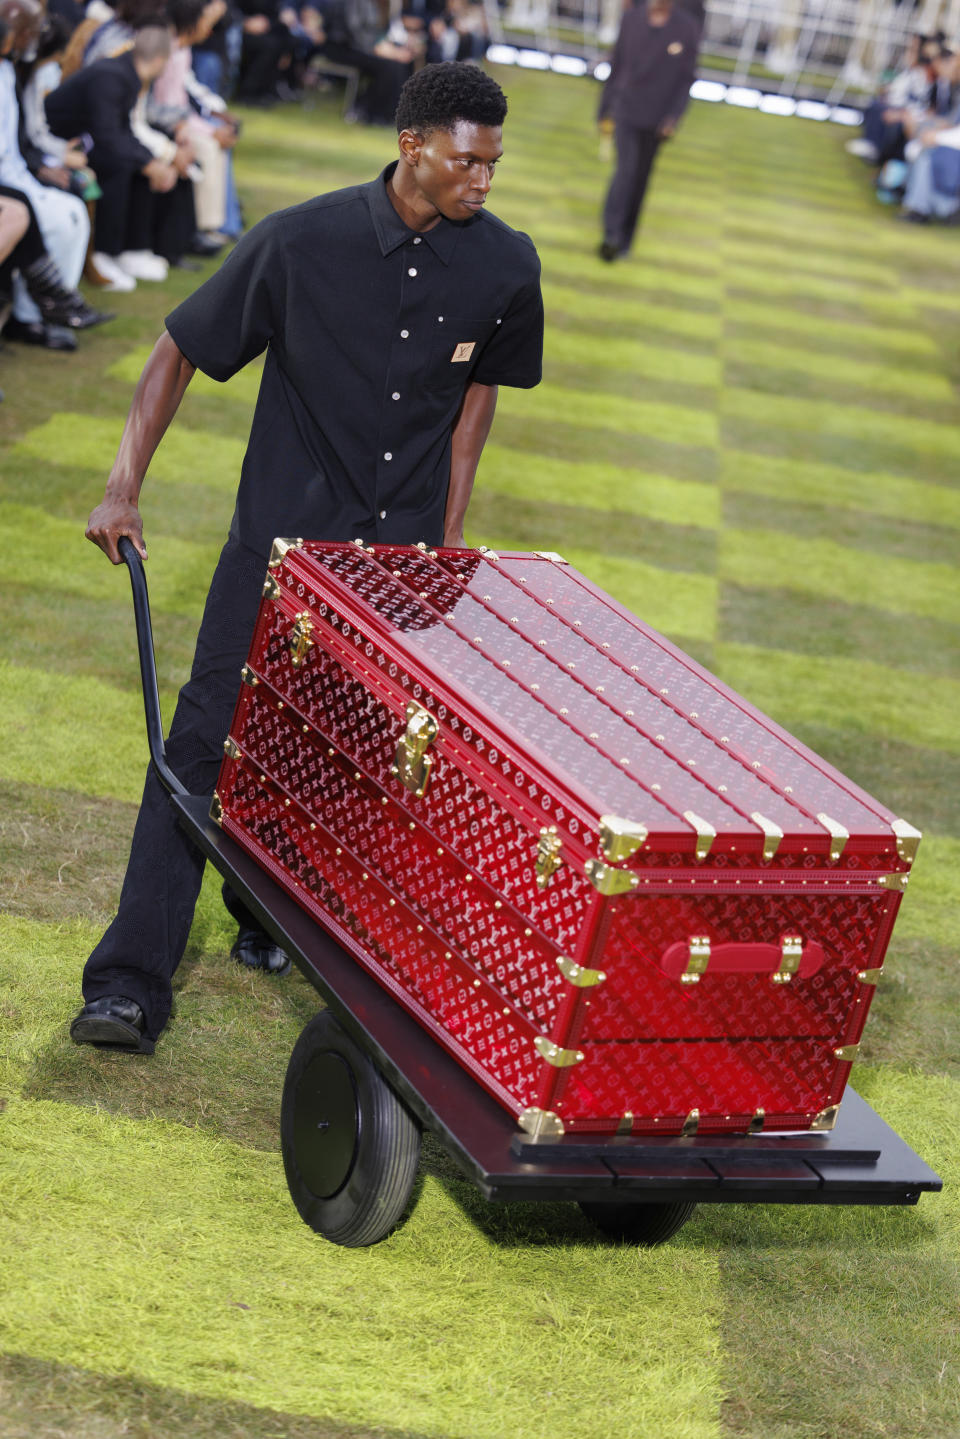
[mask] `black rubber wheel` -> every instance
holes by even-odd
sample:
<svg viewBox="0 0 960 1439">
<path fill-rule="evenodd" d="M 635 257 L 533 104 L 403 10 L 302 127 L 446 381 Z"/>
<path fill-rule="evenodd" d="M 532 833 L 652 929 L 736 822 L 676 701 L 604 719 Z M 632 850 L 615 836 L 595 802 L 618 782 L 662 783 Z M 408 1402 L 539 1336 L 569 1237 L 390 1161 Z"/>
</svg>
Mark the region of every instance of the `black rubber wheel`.
<svg viewBox="0 0 960 1439">
<path fill-rule="evenodd" d="M 664 1242 L 675 1234 L 690 1218 L 697 1206 L 693 1203 L 636 1203 L 630 1204 L 581 1201 L 580 1206 L 583 1212 L 599 1230 L 612 1238 L 644 1247 L 653 1247 Z"/>
<path fill-rule="evenodd" d="M 281 1145 L 290 1196 L 304 1222 L 331 1242 L 350 1247 L 370 1246 L 388 1236 L 402 1218 L 416 1179 L 420 1149 L 420 1127 L 373 1064 L 329 1013 L 323 1010 L 306 1025 L 293 1050 L 285 1078 L 281 1110 Z"/>
</svg>

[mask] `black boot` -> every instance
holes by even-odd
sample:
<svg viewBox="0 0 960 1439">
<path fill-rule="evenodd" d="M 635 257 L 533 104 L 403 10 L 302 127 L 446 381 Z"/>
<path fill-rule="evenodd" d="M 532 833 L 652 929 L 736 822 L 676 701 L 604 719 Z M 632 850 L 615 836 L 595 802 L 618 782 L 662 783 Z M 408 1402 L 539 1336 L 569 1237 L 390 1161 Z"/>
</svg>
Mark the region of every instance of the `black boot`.
<svg viewBox="0 0 960 1439">
<path fill-rule="evenodd" d="M 25 267 L 21 271 L 27 290 L 39 309 L 43 320 L 49 324 L 66 326 L 72 329 L 84 329 L 111 319 L 113 315 L 97 311 L 88 305 L 78 291 L 69 289 L 65 284 L 54 260 L 47 255 Z"/>
</svg>

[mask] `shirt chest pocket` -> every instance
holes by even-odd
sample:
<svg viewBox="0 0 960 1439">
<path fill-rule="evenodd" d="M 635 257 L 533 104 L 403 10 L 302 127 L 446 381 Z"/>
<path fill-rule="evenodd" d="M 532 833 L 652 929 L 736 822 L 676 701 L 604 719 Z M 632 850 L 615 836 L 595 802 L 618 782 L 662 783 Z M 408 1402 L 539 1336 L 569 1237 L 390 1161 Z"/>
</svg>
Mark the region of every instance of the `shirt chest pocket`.
<svg viewBox="0 0 960 1439">
<path fill-rule="evenodd" d="M 497 327 L 498 319 L 475 319 L 447 313 L 434 319 L 429 346 L 429 364 L 428 383 L 441 389 L 461 387 L 469 377 L 486 344 Z"/>
</svg>

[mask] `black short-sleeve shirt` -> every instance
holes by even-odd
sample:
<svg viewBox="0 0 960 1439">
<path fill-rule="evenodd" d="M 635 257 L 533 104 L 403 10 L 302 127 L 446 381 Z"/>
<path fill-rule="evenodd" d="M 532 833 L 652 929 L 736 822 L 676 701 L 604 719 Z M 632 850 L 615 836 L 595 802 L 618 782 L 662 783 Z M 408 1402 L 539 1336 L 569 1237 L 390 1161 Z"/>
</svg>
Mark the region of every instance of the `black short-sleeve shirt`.
<svg viewBox="0 0 960 1439">
<path fill-rule="evenodd" d="M 245 236 L 215 274 L 166 318 L 167 330 L 189 363 L 222 382 L 266 349 L 265 365 L 230 532 L 251 549 L 266 556 L 276 535 L 399 543 L 440 543 L 449 478 L 451 430 L 468 381 L 532 388 L 541 377 L 543 318 L 538 256 L 531 240 L 482 210 L 462 224 L 445 220 L 420 236 L 405 226 L 385 190 L 394 165 L 373 182 L 324 195 L 266 218 Z"/>
</svg>

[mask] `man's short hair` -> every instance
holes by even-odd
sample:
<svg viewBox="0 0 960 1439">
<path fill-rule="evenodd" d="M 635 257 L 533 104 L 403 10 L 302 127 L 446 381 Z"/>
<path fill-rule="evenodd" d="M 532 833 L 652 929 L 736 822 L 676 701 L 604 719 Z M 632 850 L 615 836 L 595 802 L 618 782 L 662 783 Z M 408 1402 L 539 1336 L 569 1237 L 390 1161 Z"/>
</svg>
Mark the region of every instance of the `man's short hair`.
<svg viewBox="0 0 960 1439">
<path fill-rule="evenodd" d="M 402 89 L 396 115 L 397 132 L 409 129 L 424 134 L 436 129 L 451 130 L 460 121 L 491 127 L 501 126 L 507 113 L 507 99 L 498 83 L 475 64 L 450 61 L 425 66 L 406 81 Z"/>
</svg>

